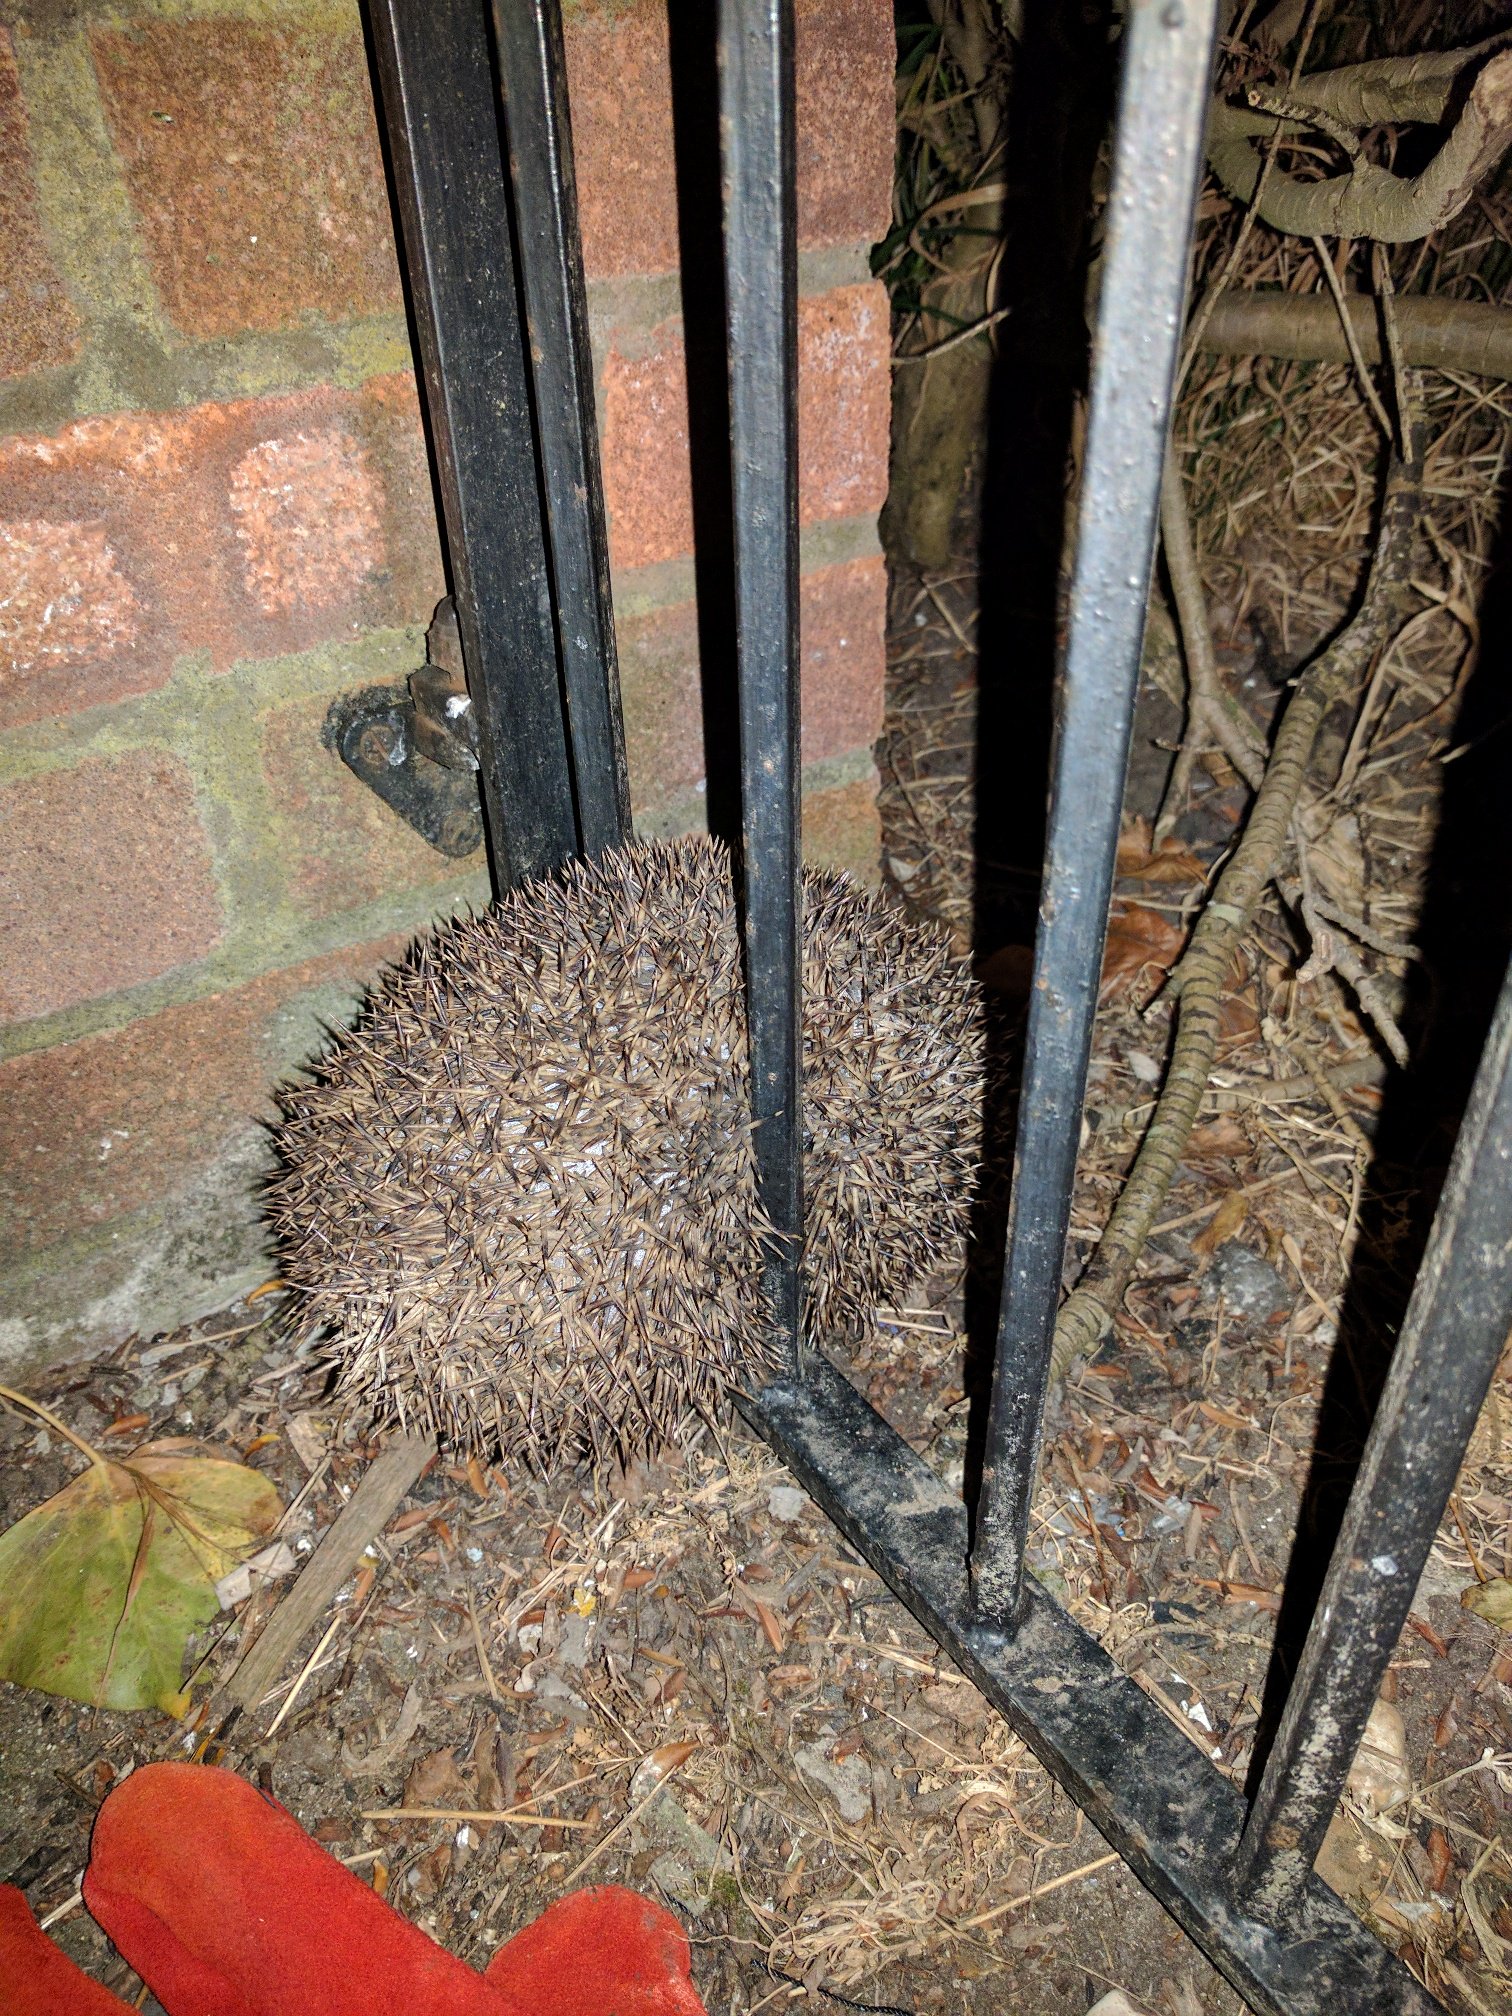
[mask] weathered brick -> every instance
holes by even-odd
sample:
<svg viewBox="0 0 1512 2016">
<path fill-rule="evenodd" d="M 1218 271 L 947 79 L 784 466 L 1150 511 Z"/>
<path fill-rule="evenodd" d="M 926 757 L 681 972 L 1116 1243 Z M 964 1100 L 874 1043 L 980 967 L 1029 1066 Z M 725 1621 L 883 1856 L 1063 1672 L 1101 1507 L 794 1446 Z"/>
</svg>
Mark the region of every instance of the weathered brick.
<svg viewBox="0 0 1512 2016">
<path fill-rule="evenodd" d="M 14 717 L 23 692 L 31 697 L 65 694 L 78 685 L 80 671 L 97 668 L 112 697 L 124 689 L 121 680 L 109 678 L 112 661 L 130 659 L 141 628 L 140 602 L 101 525 L 38 519 L 0 522 L 0 718 Z M 86 686 L 89 699 L 98 695 L 93 681 Z"/>
<path fill-rule="evenodd" d="M 372 587 L 381 592 L 389 620 L 396 624 L 428 624 L 437 601 L 447 592 L 432 473 L 414 372 L 404 371 L 380 375 L 363 384 L 354 425 L 380 476 L 380 505 L 384 560 L 373 576 Z"/>
<path fill-rule="evenodd" d="M 173 1007 L 117 1029 L 0 1064 L 0 1266 L 33 1257 L 48 1247 L 183 1192 L 199 1171 L 273 1112 L 272 1088 L 311 1040 L 310 1017 L 299 1014 L 300 997 L 329 989 L 331 1008 L 402 950 L 403 939 L 390 938 L 269 974 L 240 988 Z"/>
<path fill-rule="evenodd" d="M 884 673 L 884 634 L 886 611 L 885 564 L 878 556 L 821 569 L 802 577 L 799 621 L 802 644 L 802 745 L 805 762 L 844 754 L 873 743 L 881 732 Z"/>
<path fill-rule="evenodd" d="M 28 145 L 28 122 L 9 33 L 0 27 L 0 187 L 5 197 L 0 203 L 0 378 L 69 361 L 77 352 L 78 320 L 44 239 L 37 208 L 35 183 Z"/>
<path fill-rule="evenodd" d="M 209 952 L 221 936 L 221 910 L 189 774 L 175 757 L 158 751 L 140 751 L 115 760 L 97 759 L 23 780 L 0 793 L 0 1021 L 16 1023 L 146 981 Z"/>
<path fill-rule="evenodd" d="M 0 571 L 23 592 L 20 606 L 0 610 L 0 634 L 16 651 L 0 677 L 0 724 L 11 724 L 152 689 L 169 678 L 176 654 L 203 649 L 218 669 L 238 659 L 285 655 L 342 634 L 425 620 L 442 590 L 435 527 L 415 464 L 424 461 L 412 391 L 385 379 L 357 394 L 326 387 L 278 398 L 202 405 L 161 414 L 125 413 L 81 421 L 52 437 L 13 437 L 0 443 Z M 406 541 L 397 561 L 390 554 L 391 536 Z M 391 474 L 401 495 L 388 495 Z"/>
<path fill-rule="evenodd" d="M 230 506 L 243 553 L 246 589 L 265 614 L 285 614 L 299 605 L 325 607 L 346 603 L 375 570 L 381 550 L 375 479 L 363 450 L 346 429 L 325 427 L 259 441 L 231 466 Z"/>
<path fill-rule="evenodd" d="M 885 495 L 890 404 L 887 304 L 881 285 L 857 284 L 801 300 L 798 319 L 799 377 L 800 517 L 804 523 L 880 510 Z M 665 560 L 693 550 L 693 516 L 684 347 L 680 320 L 670 320 L 654 329 L 643 349 L 611 345 L 603 373 L 604 482 L 613 560 L 617 566 L 632 567 Z"/>
<path fill-rule="evenodd" d="M 269 712 L 262 724 L 263 771 L 279 817 L 279 848 L 292 902 L 307 916 L 333 916 L 404 889 L 439 883 L 482 863 L 482 852 L 461 862 L 438 852 L 370 790 L 322 742 L 321 731 L 329 702 L 318 699 L 294 702 Z"/>
<path fill-rule="evenodd" d="M 800 586 L 802 753 L 809 762 L 848 753 L 872 743 L 881 730 L 885 569 L 879 557 L 821 569 L 803 577 Z M 638 808 L 650 809 L 694 788 L 705 774 L 696 607 L 687 601 L 619 623 L 619 657 L 632 795 Z"/>
<path fill-rule="evenodd" d="M 889 308 L 882 284 L 864 282 L 800 301 L 798 316 L 799 378 L 800 515 L 802 522 L 880 512 L 886 493 L 891 402 Z"/>
<path fill-rule="evenodd" d="M 797 205 L 799 239 L 802 246 L 876 241 L 890 229 L 896 140 L 895 79 L 897 56 L 893 9 L 887 0 L 798 0 L 795 26 Z"/>
<path fill-rule="evenodd" d="M 107 115 L 164 304 L 179 328 L 198 338 L 289 327 L 310 314 L 337 319 L 398 307 L 401 297 L 368 66 L 354 8 L 350 27 L 331 32 L 226 19 L 140 21 L 93 30 L 91 44 Z"/>
<path fill-rule="evenodd" d="M 677 206 L 666 0 L 633 0 L 631 5 L 598 3 L 577 9 L 567 27 L 568 70 L 585 260 L 589 275 L 606 277 L 671 270 L 678 263 Z M 895 46 L 891 9 L 884 0 L 798 0 L 795 36 L 799 237 L 807 247 L 874 241 L 888 229 L 893 171 Z"/>
<path fill-rule="evenodd" d="M 876 775 L 805 794 L 801 809 L 803 858 L 819 866 L 843 871 L 866 883 L 876 883 L 880 878 L 881 829 L 877 798 L 878 784 Z"/>
<path fill-rule="evenodd" d="M 631 793 L 637 809 L 650 808 L 691 790 L 705 774 L 696 606 L 688 601 L 617 623 L 617 644 Z"/>
</svg>

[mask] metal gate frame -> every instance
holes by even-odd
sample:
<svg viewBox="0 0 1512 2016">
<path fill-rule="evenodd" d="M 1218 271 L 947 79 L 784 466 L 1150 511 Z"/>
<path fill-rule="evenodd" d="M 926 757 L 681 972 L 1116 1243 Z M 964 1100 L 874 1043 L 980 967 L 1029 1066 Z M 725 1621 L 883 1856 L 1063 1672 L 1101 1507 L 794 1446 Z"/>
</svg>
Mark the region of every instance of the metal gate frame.
<svg viewBox="0 0 1512 2016">
<path fill-rule="evenodd" d="M 1286 2016 L 1435 2011 L 1441 2007 L 1310 1870 L 1407 1612 L 1512 1317 L 1512 975 L 1503 991 L 1379 1407 L 1301 1659 L 1254 1801 L 1245 1800 L 1024 1568 L 1146 606 L 1214 40 L 1216 0 L 1129 0 L 1069 624 L 1059 684 L 1048 828 L 986 1463 L 974 1525 L 966 1507 L 828 1361 L 801 1345 L 801 1239 L 795 255 L 792 0 L 718 0 L 748 1002 L 760 1182 L 779 1241 L 768 1267 L 789 1347 L 780 1374 L 741 1407 L 848 1539 L 1018 1732 L 1150 1890 L 1256 2009 Z M 371 27 L 470 690 L 478 717 L 482 792 L 499 887 L 630 837 L 559 0 L 370 0 Z"/>
</svg>

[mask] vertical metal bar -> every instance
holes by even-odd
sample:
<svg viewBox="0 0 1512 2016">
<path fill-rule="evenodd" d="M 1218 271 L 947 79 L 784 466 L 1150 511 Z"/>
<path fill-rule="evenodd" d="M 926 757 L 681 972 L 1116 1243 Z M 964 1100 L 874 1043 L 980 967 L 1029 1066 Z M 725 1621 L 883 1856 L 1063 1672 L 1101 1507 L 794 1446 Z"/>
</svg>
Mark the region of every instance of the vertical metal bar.
<svg viewBox="0 0 1512 2016">
<path fill-rule="evenodd" d="M 496 881 L 502 886 L 548 869 L 577 851 L 577 834 L 550 593 L 548 550 L 540 498 L 508 197 L 485 0 L 372 0 L 370 16 L 418 337 L 426 406 L 437 459 L 445 529 L 466 671 L 477 719 L 481 779 Z"/>
<path fill-rule="evenodd" d="M 798 781 L 799 777 L 795 177 L 792 0 L 720 0 L 718 33 L 742 787 L 745 944 L 756 1157 L 764 1207 L 778 1237 L 768 1276 L 776 1314 L 796 1364 L 801 1308 L 802 1191 L 800 1154 L 801 1002 Z"/>
<path fill-rule="evenodd" d="M 590 856 L 629 838 L 631 819 L 620 702 L 591 357 L 579 230 L 560 0 L 493 0 L 522 286 L 528 326 L 543 488 L 549 526 L 558 643 L 582 846 Z"/>
<path fill-rule="evenodd" d="M 1271 1920 L 1291 1909 L 1307 1879 L 1405 1620 L 1498 1359 L 1512 1325 L 1512 973 L 1509 969 L 1370 1435 L 1296 1673 L 1238 1852 L 1235 1875 L 1239 1892 L 1254 1911 Z"/>
<path fill-rule="evenodd" d="M 1215 0 L 1136 0 L 1128 9 L 1067 647 L 1061 675 L 1046 856 L 1019 1118 L 993 1393 L 972 1571 L 976 1602 L 984 1616 L 1012 1617 L 1019 1604 L 1030 1505 L 1037 1479 L 1046 1392 L 1154 545 L 1163 454 L 1186 287 L 1189 232 L 1197 185 L 1215 26 Z"/>
</svg>

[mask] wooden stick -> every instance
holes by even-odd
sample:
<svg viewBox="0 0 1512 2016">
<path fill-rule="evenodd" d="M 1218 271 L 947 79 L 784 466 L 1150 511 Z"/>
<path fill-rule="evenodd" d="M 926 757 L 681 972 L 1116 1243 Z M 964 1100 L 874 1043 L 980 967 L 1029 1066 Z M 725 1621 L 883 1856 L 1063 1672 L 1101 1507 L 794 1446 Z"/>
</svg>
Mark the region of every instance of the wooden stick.
<svg viewBox="0 0 1512 2016">
<path fill-rule="evenodd" d="M 435 1452 L 433 1436 L 405 1436 L 385 1445 L 250 1649 L 242 1655 L 220 1690 L 232 1704 L 246 1711 L 259 1702 L 306 1635 L 323 1614 L 368 1547 L 382 1531 Z"/>
</svg>

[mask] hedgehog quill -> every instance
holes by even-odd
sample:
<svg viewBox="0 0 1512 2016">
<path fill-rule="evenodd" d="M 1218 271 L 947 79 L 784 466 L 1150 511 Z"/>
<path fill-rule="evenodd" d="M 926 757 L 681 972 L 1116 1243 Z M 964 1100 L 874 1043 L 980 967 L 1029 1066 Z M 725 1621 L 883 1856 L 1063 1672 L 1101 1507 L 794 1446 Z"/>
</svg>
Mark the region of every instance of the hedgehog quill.
<svg viewBox="0 0 1512 2016">
<path fill-rule="evenodd" d="M 306 1335 L 322 1334 L 343 1396 L 374 1420 L 437 1430 L 456 1450 L 523 1459 L 541 1472 L 586 1453 L 598 1464 L 683 1437 L 732 1388 L 759 1384 L 772 1350 L 761 1279 L 764 1238 L 752 1149 L 743 983 L 731 862 L 719 843 L 703 838 L 627 847 L 511 891 L 488 912 L 435 929 L 379 981 L 356 1028 L 336 1042 L 312 1083 L 287 1095 L 268 1207 Z M 806 1330 L 813 1341 L 858 1330 L 959 1249 L 980 1142 L 982 1035 L 978 990 L 943 938 L 842 875 L 804 870 L 803 1096 Z"/>
</svg>

